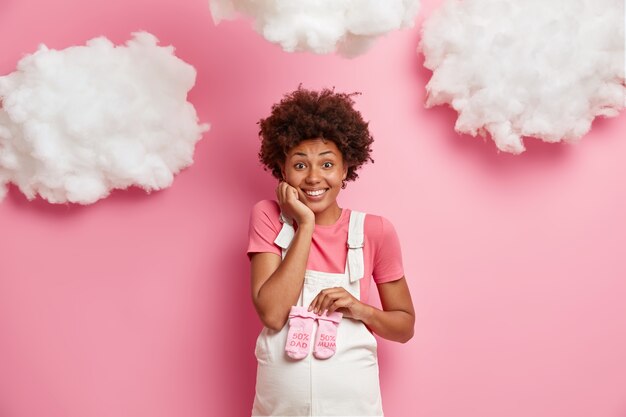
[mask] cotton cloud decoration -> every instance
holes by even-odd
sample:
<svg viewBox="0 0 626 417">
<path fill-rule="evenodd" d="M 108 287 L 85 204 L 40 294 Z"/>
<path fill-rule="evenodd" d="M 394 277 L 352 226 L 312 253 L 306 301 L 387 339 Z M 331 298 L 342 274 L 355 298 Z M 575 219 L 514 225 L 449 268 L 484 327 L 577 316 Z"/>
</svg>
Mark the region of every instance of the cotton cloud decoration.
<svg viewBox="0 0 626 417">
<path fill-rule="evenodd" d="M 419 0 L 211 0 L 210 6 L 213 19 L 216 24 L 225 19 L 232 19 L 239 13 L 255 18 L 255 29 L 269 41 L 278 44 L 287 52 L 306 51 L 322 54 L 336 52 L 347 57 L 353 57 L 365 52 L 377 36 L 402 28 L 411 27 L 420 5 Z"/>
<path fill-rule="evenodd" d="M 111 190 L 139 186 L 148 191 L 166 188 L 172 184 L 174 174 L 191 164 L 195 145 L 209 125 L 198 123 L 195 109 L 186 99 L 187 93 L 194 86 L 196 73 L 193 67 L 176 57 L 171 46 L 161 47 L 154 36 L 146 32 L 138 32 L 123 46 L 116 46 L 104 37 L 92 39 L 83 46 L 75 46 L 62 50 L 52 50 L 43 45 L 36 52 L 21 59 L 15 72 L 0 78 L 0 200 L 5 196 L 7 183 L 12 182 L 31 200 L 39 195 L 51 203 L 72 203 L 89 204 L 107 196 Z"/>
<path fill-rule="evenodd" d="M 455 128 L 460 133 L 490 135 L 500 150 L 516 154 L 525 151 L 522 136 L 535 137 L 547 142 L 575 141 L 588 132 L 596 116 L 613 117 L 626 106 L 624 32 L 624 0 L 447 0 L 424 24 L 420 49 L 425 57 L 424 65 L 434 73 L 427 85 L 427 107 L 448 104 L 459 113 Z"/>
</svg>

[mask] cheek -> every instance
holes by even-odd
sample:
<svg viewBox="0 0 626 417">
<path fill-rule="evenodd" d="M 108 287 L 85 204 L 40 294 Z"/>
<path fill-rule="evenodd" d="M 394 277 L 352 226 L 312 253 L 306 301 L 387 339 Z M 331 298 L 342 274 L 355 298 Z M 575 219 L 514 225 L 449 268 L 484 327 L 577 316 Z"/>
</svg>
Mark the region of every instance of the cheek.
<svg viewBox="0 0 626 417">
<path fill-rule="evenodd" d="M 345 176 L 344 172 L 342 171 L 337 171 L 335 175 L 334 176 L 334 181 L 337 183 L 341 184 Z"/>
<path fill-rule="evenodd" d="M 285 178 L 289 184 L 295 187 L 299 185 L 302 181 L 302 175 L 300 175 L 300 173 L 293 171 L 288 171 L 286 172 L 286 176 Z"/>
</svg>

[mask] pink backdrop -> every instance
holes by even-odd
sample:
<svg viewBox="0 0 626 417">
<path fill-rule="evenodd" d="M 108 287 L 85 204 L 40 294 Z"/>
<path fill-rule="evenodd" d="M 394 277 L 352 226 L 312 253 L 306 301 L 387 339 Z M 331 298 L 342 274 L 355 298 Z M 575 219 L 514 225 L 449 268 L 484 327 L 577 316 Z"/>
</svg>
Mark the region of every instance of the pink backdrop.
<svg viewBox="0 0 626 417">
<path fill-rule="evenodd" d="M 214 125 L 196 148 L 195 164 L 177 177 L 172 188 L 146 196 L 141 190 L 116 191 L 111 197 L 87 207 L 29 202 L 13 187 L 0 208 L 0 417 L 76 417 L 247 416 L 251 407 L 255 376 L 254 341 L 261 326 L 250 303 L 246 247 L 248 215 L 253 202 L 273 196 L 274 179 L 257 164 L 257 120 L 267 114 L 272 103 L 301 83 L 306 87 L 334 86 L 341 91 L 361 91 L 357 106 L 372 124 L 375 164 L 366 166 L 359 179 L 340 195 L 340 205 L 386 216 L 395 224 L 402 242 L 405 268 L 417 311 L 416 335 L 407 345 L 380 341 L 381 378 L 386 415 L 393 417 L 626 417 L 626 163 L 626 113 L 619 118 L 595 121 L 593 131 L 574 147 L 527 141 L 528 151 L 520 156 L 497 153 L 493 143 L 457 135 L 453 130 L 455 115 L 449 108 L 423 109 L 424 86 L 430 76 L 415 53 L 420 26 L 381 38 L 367 55 L 349 61 L 337 57 L 285 53 L 253 32 L 247 22 L 212 24 L 206 0 L 90 0 L 3 0 L 0 5 L 0 74 L 10 73 L 23 53 L 33 52 L 41 41 L 54 48 L 64 48 L 102 34 L 122 43 L 137 29 L 152 32 L 198 70 L 197 83 L 190 96 L 202 119 Z M 420 21 L 440 2 L 425 0 Z"/>
</svg>

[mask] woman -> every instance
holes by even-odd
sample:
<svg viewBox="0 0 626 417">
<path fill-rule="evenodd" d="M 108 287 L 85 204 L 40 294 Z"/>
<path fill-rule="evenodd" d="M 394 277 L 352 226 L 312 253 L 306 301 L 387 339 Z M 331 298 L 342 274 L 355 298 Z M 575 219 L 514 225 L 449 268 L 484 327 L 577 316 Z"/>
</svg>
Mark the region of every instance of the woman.
<svg viewBox="0 0 626 417">
<path fill-rule="evenodd" d="M 264 327 L 258 339 L 255 352 L 258 362 L 256 392 L 252 416 L 383 416 L 379 385 L 376 340 L 371 333 L 387 339 L 404 343 L 413 337 L 414 310 L 403 270 L 399 242 L 393 226 L 383 217 L 357 212 L 338 206 L 337 196 L 346 183 L 359 177 L 356 172 L 370 157 L 372 139 L 367 124 L 353 107 L 352 95 L 337 93 L 327 89 L 317 92 L 299 88 L 272 107 L 271 116 L 260 121 L 262 145 L 258 157 L 280 182 L 276 190 L 276 201 L 265 200 L 255 204 L 251 215 L 248 254 L 251 261 L 252 299 Z M 377 286 L 383 311 L 366 303 L 372 277 Z"/>
</svg>

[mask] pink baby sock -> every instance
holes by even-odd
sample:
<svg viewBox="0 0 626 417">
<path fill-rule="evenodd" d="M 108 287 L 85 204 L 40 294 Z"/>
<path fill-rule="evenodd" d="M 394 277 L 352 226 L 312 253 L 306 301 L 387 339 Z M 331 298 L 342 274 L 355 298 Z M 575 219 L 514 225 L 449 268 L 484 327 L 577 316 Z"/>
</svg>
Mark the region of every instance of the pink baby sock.
<svg viewBox="0 0 626 417">
<path fill-rule="evenodd" d="M 314 356 L 319 359 L 327 359 L 334 355 L 336 348 L 337 329 L 342 317 L 342 313 L 334 312 L 329 315 L 321 315 L 317 316 L 319 324 L 316 337 L 314 349 Z"/>
<path fill-rule="evenodd" d="M 302 359 L 308 355 L 309 347 L 311 343 L 313 325 L 316 315 L 308 311 L 306 307 L 292 306 L 289 315 L 289 328 L 285 350 L 288 356 L 294 359 Z"/>
</svg>

